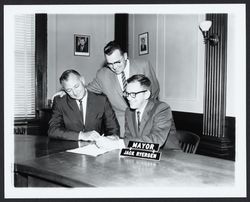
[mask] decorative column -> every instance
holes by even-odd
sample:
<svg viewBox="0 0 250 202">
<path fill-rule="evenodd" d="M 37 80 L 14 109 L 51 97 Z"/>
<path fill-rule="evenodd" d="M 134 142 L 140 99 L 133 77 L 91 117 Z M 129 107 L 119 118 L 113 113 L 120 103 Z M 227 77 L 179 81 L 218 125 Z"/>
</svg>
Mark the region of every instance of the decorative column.
<svg viewBox="0 0 250 202">
<path fill-rule="evenodd" d="M 203 131 L 201 139 L 200 148 L 200 153 L 207 154 L 218 157 L 225 158 L 232 158 L 232 149 L 233 145 L 228 136 L 225 129 L 226 127 L 226 89 L 227 79 L 226 81 L 227 73 L 227 22 L 228 18 L 227 14 L 206 14 L 206 20 L 212 21 L 212 26 L 209 31 L 209 35 L 217 34 L 219 38 L 219 43 L 213 46 L 209 41 L 205 46 L 205 78 L 204 101 Z"/>
</svg>

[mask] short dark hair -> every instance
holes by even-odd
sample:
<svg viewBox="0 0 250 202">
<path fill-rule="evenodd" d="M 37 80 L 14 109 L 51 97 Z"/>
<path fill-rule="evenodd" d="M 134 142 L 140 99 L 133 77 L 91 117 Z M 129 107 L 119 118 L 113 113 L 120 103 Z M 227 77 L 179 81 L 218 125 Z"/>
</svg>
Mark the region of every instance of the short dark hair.
<svg viewBox="0 0 250 202">
<path fill-rule="evenodd" d="M 115 50 L 119 50 L 122 55 L 124 54 L 124 51 L 119 44 L 115 41 L 110 41 L 104 48 L 104 54 L 109 55 L 111 55 Z"/>
<path fill-rule="evenodd" d="M 151 82 L 149 78 L 142 74 L 138 74 L 131 76 L 127 81 L 127 83 L 138 82 L 139 82 L 141 86 L 145 87 L 146 89 L 150 90 L 151 84 Z"/>
<path fill-rule="evenodd" d="M 69 70 L 64 71 L 60 77 L 59 80 L 61 85 L 62 83 L 62 81 L 68 80 L 69 75 L 72 74 L 73 74 L 80 77 L 81 76 L 80 73 L 73 69 L 69 69 Z"/>
</svg>

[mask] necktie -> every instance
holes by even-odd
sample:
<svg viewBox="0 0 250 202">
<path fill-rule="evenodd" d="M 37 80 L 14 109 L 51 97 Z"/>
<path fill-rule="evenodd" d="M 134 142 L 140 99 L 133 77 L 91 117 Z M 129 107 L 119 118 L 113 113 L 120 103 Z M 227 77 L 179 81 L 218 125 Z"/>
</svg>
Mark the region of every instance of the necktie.
<svg viewBox="0 0 250 202">
<path fill-rule="evenodd" d="M 121 74 L 122 78 L 123 88 L 123 91 L 125 91 L 127 86 L 127 82 L 124 71 L 121 72 L 122 76 Z"/>
<path fill-rule="evenodd" d="M 137 122 L 138 132 L 140 132 L 140 111 L 137 111 Z"/>
<path fill-rule="evenodd" d="M 83 109 L 82 100 L 79 100 L 80 106 L 80 113 L 82 118 L 82 122 L 84 125 L 84 120 L 83 116 L 84 118 Z"/>
</svg>

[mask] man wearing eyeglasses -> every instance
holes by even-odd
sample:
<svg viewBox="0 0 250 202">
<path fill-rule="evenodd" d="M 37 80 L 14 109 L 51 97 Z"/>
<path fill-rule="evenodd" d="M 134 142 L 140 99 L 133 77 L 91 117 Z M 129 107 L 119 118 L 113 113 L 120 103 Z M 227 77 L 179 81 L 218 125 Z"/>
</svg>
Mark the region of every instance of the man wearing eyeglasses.
<svg viewBox="0 0 250 202">
<path fill-rule="evenodd" d="M 128 59 L 127 53 L 123 51 L 121 47 L 114 41 L 110 41 L 104 48 L 104 52 L 106 60 L 106 66 L 102 68 L 97 72 L 96 77 L 93 81 L 88 84 L 87 88 L 92 91 L 98 93 L 102 93 L 106 94 L 111 103 L 114 110 L 120 126 L 120 134 L 122 138 L 124 135 L 125 111 L 128 106 L 126 100 L 123 96 L 123 92 L 126 90 L 127 84 L 126 80 L 133 75 L 138 74 L 143 74 L 148 77 L 151 81 L 151 98 L 156 99 L 159 94 L 159 84 L 154 71 L 151 65 L 148 61 L 142 60 L 133 60 Z"/>
<path fill-rule="evenodd" d="M 124 95 L 127 99 L 130 107 L 126 109 L 125 116 L 125 133 L 123 141 L 122 139 L 116 141 L 109 138 L 99 138 L 97 141 L 97 145 L 100 147 L 115 148 L 122 148 L 122 141 L 126 147 L 129 141 L 137 141 L 151 143 L 157 143 L 162 148 L 179 149 L 178 142 L 177 138 L 175 136 L 176 130 L 170 107 L 168 104 L 155 100 L 150 99 L 151 93 L 150 89 L 151 83 L 149 79 L 143 75 L 139 74 L 131 77 L 127 80 L 128 84 Z"/>
</svg>

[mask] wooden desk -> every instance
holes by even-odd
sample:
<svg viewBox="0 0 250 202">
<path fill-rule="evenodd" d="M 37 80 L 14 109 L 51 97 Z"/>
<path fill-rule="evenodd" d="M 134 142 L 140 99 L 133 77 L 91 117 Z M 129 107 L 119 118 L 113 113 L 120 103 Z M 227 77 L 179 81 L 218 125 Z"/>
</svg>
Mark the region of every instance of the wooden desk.
<svg viewBox="0 0 250 202">
<path fill-rule="evenodd" d="M 91 187 L 106 187 L 139 186 L 143 187 L 152 186 L 207 186 L 227 185 L 231 187 L 234 183 L 234 162 L 205 156 L 190 154 L 186 154 L 180 151 L 163 151 L 160 162 L 129 158 L 123 158 L 119 156 L 119 150 L 115 150 L 97 157 L 93 157 L 66 152 L 63 152 L 67 149 L 78 147 L 78 143 L 69 141 L 60 141 L 50 140 L 46 137 L 30 136 L 15 136 L 15 172 L 17 176 L 17 181 L 21 182 L 15 186 L 46 186 Z M 22 180 L 18 179 L 21 175 Z"/>
</svg>

